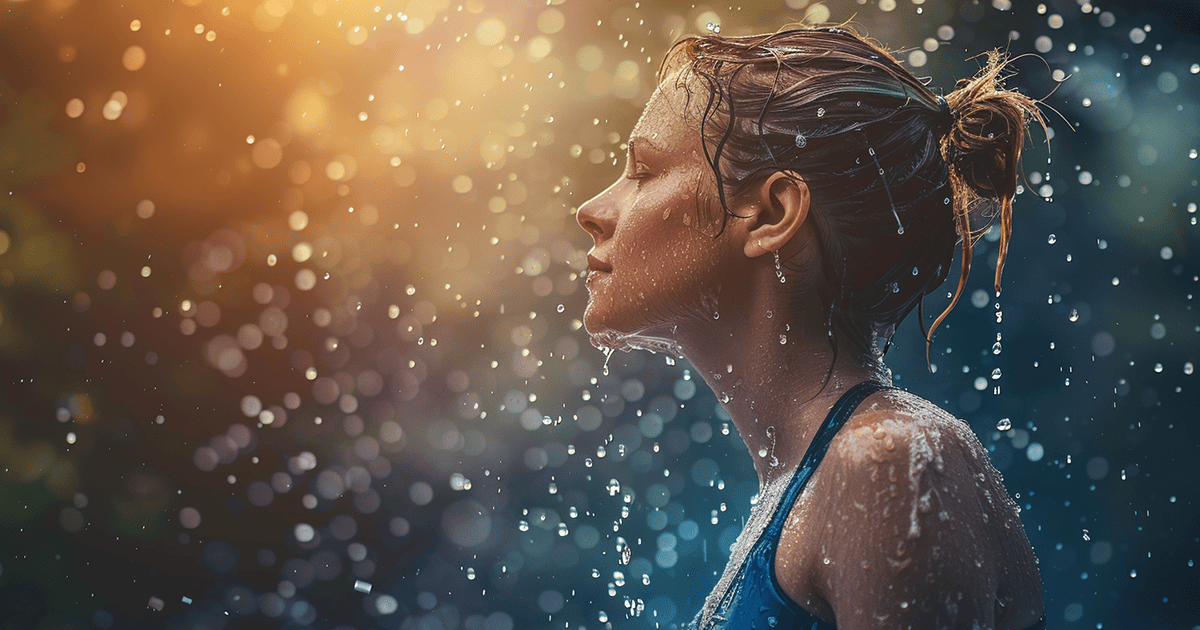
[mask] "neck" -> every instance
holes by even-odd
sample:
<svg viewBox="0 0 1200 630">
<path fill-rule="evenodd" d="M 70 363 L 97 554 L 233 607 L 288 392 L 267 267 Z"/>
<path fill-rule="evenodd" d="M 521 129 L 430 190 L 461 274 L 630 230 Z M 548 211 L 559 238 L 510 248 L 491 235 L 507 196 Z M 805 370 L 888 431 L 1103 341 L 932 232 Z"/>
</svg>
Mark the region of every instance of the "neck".
<svg viewBox="0 0 1200 630">
<path fill-rule="evenodd" d="M 686 357 L 712 389 L 748 447 L 761 485 L 796 467 L 834 402 L 846 391 L 862 381 L 873 380 L 890 384 L 890 376 L 881 363 L 865 367 L 857 364 L 847 342 L 843 339 L 835 356 L 819 312 L 801 312 L 789 305 L 818 303 L 817 299 L 799 299 L 781 290 L 773 269 L 732 290 L 722 290 L 719 300 L 720 320 L 696 322 L 689 330 L 679 330 L 677 337 Z"/>
</svg>

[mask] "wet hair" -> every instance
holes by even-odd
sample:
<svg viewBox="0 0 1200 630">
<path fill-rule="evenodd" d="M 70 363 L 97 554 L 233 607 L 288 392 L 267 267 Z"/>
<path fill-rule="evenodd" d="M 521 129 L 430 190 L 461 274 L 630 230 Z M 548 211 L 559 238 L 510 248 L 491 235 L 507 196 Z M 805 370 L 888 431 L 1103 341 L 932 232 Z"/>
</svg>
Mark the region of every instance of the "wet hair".
<svg viewBox="0 0 1200 630">
<path fill-rule="evenodd" d="M 824 281 L 818 289 L 836 357 L 838 342 L 833 330 L 846 331 L 861 361 L 877 354 L 876 341 L 882 339 L 885 353 L 898 324 L 948 277 L 956 247 L 962 252 L 961 271 L 953 298 L 926 333 L 921 312 L 927 354 L 934 330 L 957 304 L 972 268 L 972 245 L 995 220 L 1000 231 L 995 287 L 997 295 L 1012 227 L 1012 202 L 1018 186 L 1018 163 L 1030 119 L 1046 126 L 1036 100 L 1003 86 L 1008 59 L 999 49 L 987 52 L 985 65 L 973 78 L 960 80 L 951 93 L 939 97 L 883 48 L 844 25 L 792 28 L 771 34 L 744 37 L 692 36 L 677 42 L 665 56 L 660 72 L 660 82 L 678 68 L 677 81 L 692 99 L 694 91 L 708 91 L 698 110 L 705 158 L 715 178 L 723 229 L 731 213 L 727 201 L 761 178 L 775 172 L 792 172 L 807 184 L 811 199 L 810 217 L 819 235 Z"/>
</svg>

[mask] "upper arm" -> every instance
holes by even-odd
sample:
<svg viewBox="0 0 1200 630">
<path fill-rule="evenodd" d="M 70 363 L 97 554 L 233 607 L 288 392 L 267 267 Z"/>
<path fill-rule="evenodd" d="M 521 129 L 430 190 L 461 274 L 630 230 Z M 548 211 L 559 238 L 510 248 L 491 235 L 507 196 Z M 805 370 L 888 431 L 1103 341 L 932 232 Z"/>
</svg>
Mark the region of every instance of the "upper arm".
<svg viewBox="0 0 1200 630">
<path fill-rule="evenodd" d="M 817 582 L 833 610 L 838 629 L 875 628 L 995 628 L 999 546 L 993 531 L 1012 524 L 995 521 L 1012 505 L 1003 489 L 988 483 L 986 456 L 962 423 L 885 418 L 856 423 L 837 437 L 820 469 L 831 498 L 825 519 L 838 526 L 823 528 Z"/>
</svg>

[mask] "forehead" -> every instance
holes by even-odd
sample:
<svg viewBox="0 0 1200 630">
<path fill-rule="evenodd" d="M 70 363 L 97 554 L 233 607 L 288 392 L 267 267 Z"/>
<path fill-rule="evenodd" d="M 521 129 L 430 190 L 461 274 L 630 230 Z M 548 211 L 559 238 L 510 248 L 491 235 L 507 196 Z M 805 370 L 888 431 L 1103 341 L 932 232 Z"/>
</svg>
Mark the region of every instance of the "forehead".
<svg viewBox="0 0 1200 630">
<path fill-rule="evenodd" d="M 644 138 L 659 147 L 671 149 L 692 148 L 699 145 L 698 124 L 695 120 L 694 111 L 696 104 L 695 99 L 689 99 L 687 87 L 688 78 L 680 74 L 686 72 L 680 68 L 662 80 L 651 96 L 631 134 L 631 138 Z"/>
</svg>

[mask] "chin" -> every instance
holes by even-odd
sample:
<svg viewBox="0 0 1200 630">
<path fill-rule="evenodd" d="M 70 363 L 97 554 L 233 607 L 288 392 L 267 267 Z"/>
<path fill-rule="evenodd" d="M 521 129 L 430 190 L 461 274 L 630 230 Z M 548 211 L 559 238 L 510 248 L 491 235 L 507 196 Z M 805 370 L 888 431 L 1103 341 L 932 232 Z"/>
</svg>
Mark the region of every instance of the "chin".
<svg viewBox="0 0 1200 630">
<path fill-rule="evenodd" d="M 602 303 L 593 295 L 589 300 L 583 319 L 585 329 L 593 346 L 608 353 L 617 350 L 628 352 L 634 350 L 645 350 L 655 353 L 662 353 L 678 358 L 683 358 L 683 349 L 675 340 L 666 336 L 661 326 L 648 325 L 644 322 L 637 324 L 621 321 L 630 318 L 631 313 L 625 313 L 626 317 L 616 316 L 611 303 Z"/>
</svg>

